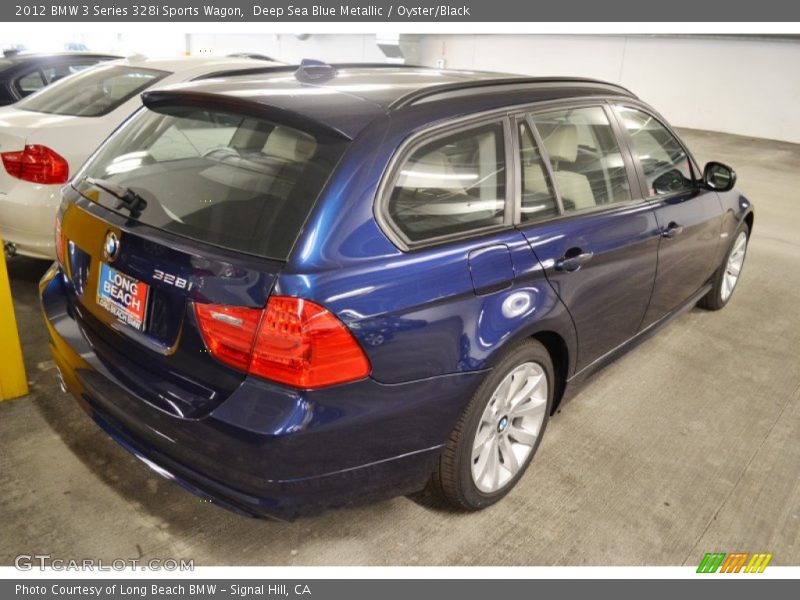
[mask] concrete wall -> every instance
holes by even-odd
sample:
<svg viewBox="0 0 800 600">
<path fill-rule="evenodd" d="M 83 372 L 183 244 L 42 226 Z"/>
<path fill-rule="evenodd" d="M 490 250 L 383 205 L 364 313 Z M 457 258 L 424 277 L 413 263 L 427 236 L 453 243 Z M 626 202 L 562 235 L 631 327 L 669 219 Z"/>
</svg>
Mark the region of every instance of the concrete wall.
<svg viewBox="0 0 800 600">
<path fill-rule="evenodd" d="M 534 75 L 567 75 L 593 77 L 620 83 L 654 106 L 674 125 L 789 141 L 800 143 L 800 41 L 713 37 L 625 36 L 577 35 L 426 35 L 419 38 L 419 59 L 422 64 L 435 65 L 437 59 L 446 59 L 446 67 L 493 70 Z"/>
</svg>

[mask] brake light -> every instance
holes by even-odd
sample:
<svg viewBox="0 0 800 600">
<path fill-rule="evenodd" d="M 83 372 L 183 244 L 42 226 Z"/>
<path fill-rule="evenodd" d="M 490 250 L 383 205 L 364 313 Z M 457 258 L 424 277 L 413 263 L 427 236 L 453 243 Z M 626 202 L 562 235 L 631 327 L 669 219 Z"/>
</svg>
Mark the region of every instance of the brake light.
<svg viewBox="0 0 800 600">
<path fill-rule="evenodd" d="M 365 378 L 370 373 L 370 364 L 362 349 L 345 325 L 335 316 L 324 308 L 310 301 L 296 298 L 272 296 L 269 300 L 262 319 L 253 349 L 250 373 L 303 389 L 321 387 Z"/>
<path fill-rule="evenodd" d="M 59 264 L 65 265 L 64 252 L 65 251 L 66 239 L 63 233 L 60 215 L 57 215 L 55 221 L 55 247 L 56 257 Z"/>
<path fill-rule="evenodd" d="M 67 160 L 53 150 L 43 145 L 26 145 L 23 151 L 7 152 L 0 154 L 6 171 L 13 177 L 30 182 L 44 184 L 62 184 L 68 181 L 69 168 Z"/>
<path fill-rule="evenodd" d="M 196 316 L 206 345 L 211 354 L 224 363 L 257 376 L 301 389 L 313 389 L 361 379 L 369 375 L 370 364 L 361 347 L 344 324 L 334 315 L 322 307 L 308 300 L 288 297 L 272 296 L 264 310 L 216 305 L 195 304 Z"/>
<path fill-rule="evenodd" d="M 222 362 L 240 370 L 247 371 L 249 366 L 253 342 L 263 311 L 259 309 L 195 303 L 195 310 L 198 323 L 205 343 L 210 353 L 216 358 Z"/>
</svg>

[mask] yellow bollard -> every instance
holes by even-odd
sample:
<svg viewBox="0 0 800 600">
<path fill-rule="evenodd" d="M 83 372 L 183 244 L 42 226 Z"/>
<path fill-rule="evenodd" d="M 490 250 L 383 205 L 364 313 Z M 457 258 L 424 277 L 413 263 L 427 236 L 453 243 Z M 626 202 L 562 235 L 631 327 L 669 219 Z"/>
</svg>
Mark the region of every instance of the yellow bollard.
<svg viewBox="0 0 800 600">
<path fill-rule="evenodd" d="M 13 306 L 10 287 L 4 253 L 0 253 L 0 400 L 4 400 L 23 396 L 28 394 L 28 386 L 23 363 L 18 331 Z M 0 238 L 0 246 L 2 246 L 2 238 Z"/>
</svg>

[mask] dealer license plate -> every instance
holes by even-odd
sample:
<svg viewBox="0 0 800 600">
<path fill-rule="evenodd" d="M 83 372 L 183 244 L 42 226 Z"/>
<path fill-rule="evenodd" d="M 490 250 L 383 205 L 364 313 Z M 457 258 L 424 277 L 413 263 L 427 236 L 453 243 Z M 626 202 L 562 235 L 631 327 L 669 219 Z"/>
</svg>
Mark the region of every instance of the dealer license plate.
<svg viewBox="0 0 800 600">
<path fill-rule="evenodd" d="M 149 286 L 101 262 L 97 298 L 97 303 L 113 315 L 120 321 L 136 329 L 141 331 L 144 327 Z"/>
</svg>

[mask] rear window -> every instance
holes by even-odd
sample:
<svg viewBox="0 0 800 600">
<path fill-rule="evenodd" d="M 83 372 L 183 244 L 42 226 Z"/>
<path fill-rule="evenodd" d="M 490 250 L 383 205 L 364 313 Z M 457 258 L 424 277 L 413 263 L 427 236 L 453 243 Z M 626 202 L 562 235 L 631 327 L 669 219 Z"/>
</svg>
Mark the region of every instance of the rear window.
<svg viewBox="0 0 800 600">
<path fill-rule="evenodd" d="M 114 195 L 98 190 L 85 194 L 106 207 L 162 230 L 206 243 L 271 259 L 286 259 L 312 207 L 346 146 L 343 140 L 258 117 L 220 110 L 182 106 L 154 109 L 143 109 L 112 136 L 76 177 L 78 184 L 88 177 L 131 190 L 145 201 L 146 207 L 132 215 Z"/>
<path fill-rule="evenodd" d="M 105 115 L 170 74 L 164 71 L 135 67 L 112 65 L 101 65 L 64 79 L 57 84 L 19 102 L 16 107 L 25 110 L 60 115 L 94 117 Z"/>
</svg>

